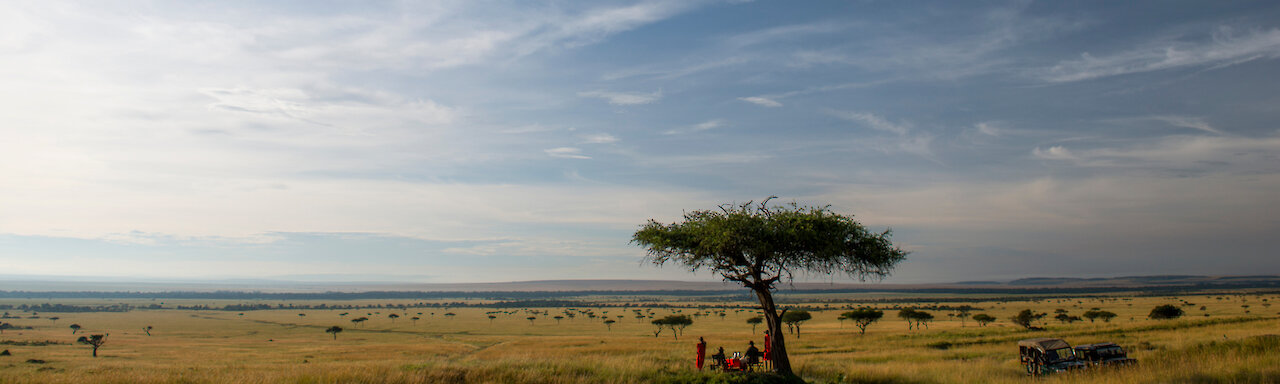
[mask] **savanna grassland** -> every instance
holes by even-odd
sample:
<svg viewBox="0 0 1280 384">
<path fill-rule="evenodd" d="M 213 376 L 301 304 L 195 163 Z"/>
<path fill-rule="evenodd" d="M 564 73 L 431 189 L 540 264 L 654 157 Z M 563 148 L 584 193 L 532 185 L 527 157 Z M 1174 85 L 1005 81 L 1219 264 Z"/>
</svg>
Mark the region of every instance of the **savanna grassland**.
<svg viewBox="0 0 1280 384">
<path fill-rule="evenodd" d="M 761 343 L 763 326 L 753 329 L 745 320 L 756 315 L 748 302 L 695 302 L 671 298 L 669 307 L 480 308 L 462 307 L 327 309 L 280 309 L 241 311 L 173 309 L 177 306 L 242 304 L 242 300 L 166 300 L 161 309 L 136 309 L 126 312 L 26 312 L 11 308 L 6 322 L 18 327 L 0 333 L 0 349 L 10 350 L 11 356 L 0 356 L 0 383 L 167 382 L 328 383 L 367 382 L 623 383 L 743 381 L 749 377 L 699 373 L 693 368 L 694 342 L 704 336 L 710 350 L 723 346 L 729 352 L 745 350 L 748 339 Z M 832 295 L 789 297 L 785 307 L 806 307 L 814 316 L 787 340 L 796 373 L 809 382 L 879 383 L 1174 382 L 1280 382 L 1280 338 L 1266 335 L 1280 334 L 1280 295 L 1273 293 L 1217 292 L 1203 294 L 1159 297 L 1109 296 L 955 301 L 937 297 L 924 301 Z M 1109 340 L 1123 345 L 1141 364 L 1131 367 L 1088 371 L 1037 379 L 1027 378 L 1017 360 L 1015 341 L 1033 337 L 1060 337 L 1075 345 Z M 883 309 L 886 315 L 861 335 L 851 322 L 837 320 L 840 314 L 857 305 Z M 669 329 L 655 337 L 651 319 L 677 313 L 697 316 L 677 340 Z M 936 316 L 924 329 L 911 329 L 894 315 L 903 307 L 915 307 Z M 1112 321 L 1059 322 L 1053 319 L 1056 309 L 1076 316 L 1095 308 L 1118 314 Z M 1033 332 L 1013 324 L 1009 319 L 1023 308 L 1049 314 L 1038 324 L 1046 329 Z M 969 305 L 998 319 L 986 326 L 951 316 L 959 305 Z M 1187 313 L 1174 321 L 1146 319 L 1153 306 L 1175 304 Z M 51 301 L 71 305 L 152 304 L 156 301 L 69 299 Z M 90 346 L 74 342 L 82 334 L 109 334 L 95 359 Z M 48 299 L 5 299 L 0 304 L 49 304 Z M 407 303 L 403 300 L 323 303 L 330 305 Z M 335 336 L 324 331 L 333 326 L 345 328 Z M 70 324 L 83 326 L 74 336 Z M 613 304 L 626 304 L 625 298 L 614 298 Z M 358 325 L 351 320 L 359 317 L 369 318 Z"/>
</svg>

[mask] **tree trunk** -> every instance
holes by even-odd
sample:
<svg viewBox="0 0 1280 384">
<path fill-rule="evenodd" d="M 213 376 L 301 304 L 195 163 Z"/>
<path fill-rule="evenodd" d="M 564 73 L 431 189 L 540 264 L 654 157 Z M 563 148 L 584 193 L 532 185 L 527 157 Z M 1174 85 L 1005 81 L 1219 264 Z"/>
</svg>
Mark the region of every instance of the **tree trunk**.
<svg viewBox="0 0 1280 384">
<path fill-rule="evenodd" d="M 92 349 L 92 356 L 96 358 L 97 357 L 97 353 L 98 347 L 96 346 L 95 345 Z"/>
<path fill-rule="evenodd" d="M 751 287 L 755 292 L 761 304 L 767 326 L 771 336 L 770 359 L 773 363 L 775 371 L 784 375 L 793 375 L 785 345 L 784 334 L 781 330 L 782 324 L 774 302 L 772 296 L 767 287 L 757 285 Z"/>
</svg>

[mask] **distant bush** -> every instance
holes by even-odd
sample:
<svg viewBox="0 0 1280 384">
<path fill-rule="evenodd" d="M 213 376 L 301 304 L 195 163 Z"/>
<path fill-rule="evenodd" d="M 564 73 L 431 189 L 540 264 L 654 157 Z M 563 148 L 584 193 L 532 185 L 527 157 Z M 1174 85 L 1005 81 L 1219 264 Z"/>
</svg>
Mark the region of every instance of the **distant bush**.
<svg viewBox="0 0 1280 384">
<path fill-rule="evenodd" d="M 1175 319 L 1180 317 L 1185 313 L 1182 309 L 1173 305 L 1165 304 L 1167 305 L 1161 305 L 1153 308 L 1148 317 L 1152 319 Z"/>
</svg>

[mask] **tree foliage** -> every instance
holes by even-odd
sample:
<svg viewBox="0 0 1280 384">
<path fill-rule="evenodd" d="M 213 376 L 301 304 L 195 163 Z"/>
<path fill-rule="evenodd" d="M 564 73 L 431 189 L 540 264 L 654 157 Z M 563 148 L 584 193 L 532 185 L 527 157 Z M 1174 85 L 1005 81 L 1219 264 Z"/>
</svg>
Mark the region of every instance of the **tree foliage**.
<svg viewBox="0 0 1280 384">
<path fill-rule="evenodd" d="M 979 323 L 979 325 L 984 327 L 988 324 L 995 321 L 997 319 L 994 317 L 984 313 L 980 313 L 972 316 L 972 319 Z"/>
<path fill-rule="evenodd" d="M 93 334 L 89 336 L 82 336 L 77 339 L 78 343 L 89 345 L 92 347 L 92 356 L 97 358 L 97 352 L 100 347 L 106 343 L 106 335 L 102 334 Z"/>
<path fill-rule="evenodd" d="M 325 330 L 326 333 L 330 333 L 334 336 L 333 337 L 335 341 L 338 334 L 339 333 L 341 333 L 344 329 L 338 326 L 332 326 Z"/>
<path fill-rule="evenodd" d="M 791 310 L 782 315 L 781 320 L 788 325 L 789 330 L 793 329 L 798 339 L 800 332 L 800 324 L 813 318 L 809 312 L 802 310 Z"/>
<path fill-rule="evenodd" d="M 1024 309 L 1010 319 L 1015 324 L 1023 327 L 1027 329 L 1033 328 L 1035 322 L 1040 320 L 1045 317 L 1048 313 L 1036 313 L 1028 309 Z"/>
<path fill-rule="evenodd" d="M 756 330 L 756 326 L 762 323 L 764 318 L 760 316 L 756 316 L 746 319 L 746 323 L 750 324 L 752 327 L 752 333 L 754 334 Z"/>
<path fill-rule="evenodd" d="M 1180 317 L 1185 313 L 1182 309 L 1173 305 L 1167 304 L 1158 306 L 1152 309 L 1148 317 L 1152 319 L 1175 319 Z"/>
<path fill-rule="evenodd" d="M 854 322 L 856 326 L 860 329 L 860 334 L 865 334 L 866 328 L 871 324 L 882 318 L 884 314 L 883 311 L 870 308 L 861 308 L 856 310 L 843 313 L 840 318 L 848 319 Z"/>
<path fill-rule="evenodd" d="M 713 210 L 699 210 L 685 213 L 681 222 L 666 224 L 651 220 L 633 235 L 632 243 L 647 248 L 647 260 L 659 265 L 674 263 L 696 271 L 707 269 L 752 290 L 759 300 L 771 335 L 771 348 L 774 366 L 779 373 L 792 374 L 781 328 L 781 317 L 771 296 L 774 284 L 799 272 L 822 274 L 844 274 L 861 279 L 887 276 L 895 265 L 906 257 L 907 253 L 891 243 L 891 231 L 872 232 L 849 216 L 834 213 L 827 207 L 808 207 L 795 204 L 769 206 L 772 197 L 760 203 L 728 204 Z"/>
</svg>

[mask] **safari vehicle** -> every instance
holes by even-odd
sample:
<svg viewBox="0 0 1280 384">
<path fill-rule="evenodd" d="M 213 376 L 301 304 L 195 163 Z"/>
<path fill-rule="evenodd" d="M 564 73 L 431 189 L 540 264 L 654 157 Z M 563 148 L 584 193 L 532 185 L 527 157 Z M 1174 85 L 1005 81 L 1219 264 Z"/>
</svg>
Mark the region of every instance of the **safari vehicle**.
<svg viewBox="0 0 1280 384">
<path fill-rule="evenodd" d="M 1018 341 L 1020 361 L 1025 367 L 1028 374 L 1033 375 L 1049 374 L 1085 368 L 1085 364 L 1077 359 L 1074 349 L 1064 340 L 1056 338 L 1037 338 Z"/>
<path fill-rule="evenodd" d="M 1114 343 L 1107 342 L 1093 344 L 1074 346 L 1076 357 L 1081 361 L 1089 365 L 1108 366 L 1116 366 L 1136 364 L 1137 359 L 1129 358 L 1123 348 Z"/>
</svg>

